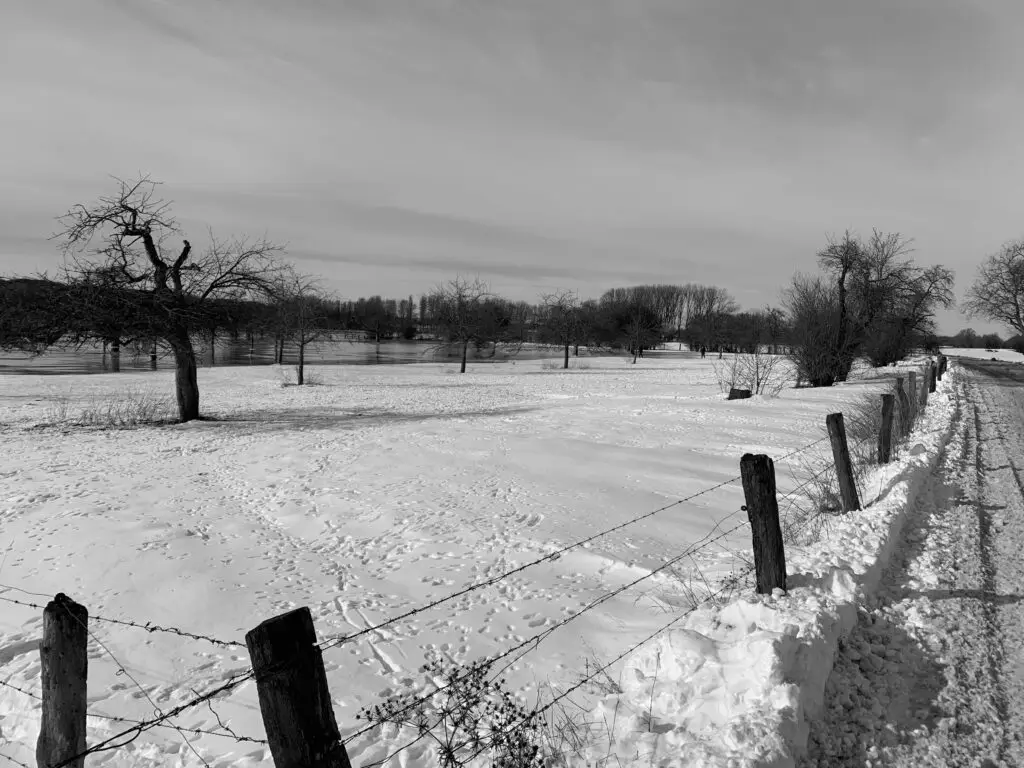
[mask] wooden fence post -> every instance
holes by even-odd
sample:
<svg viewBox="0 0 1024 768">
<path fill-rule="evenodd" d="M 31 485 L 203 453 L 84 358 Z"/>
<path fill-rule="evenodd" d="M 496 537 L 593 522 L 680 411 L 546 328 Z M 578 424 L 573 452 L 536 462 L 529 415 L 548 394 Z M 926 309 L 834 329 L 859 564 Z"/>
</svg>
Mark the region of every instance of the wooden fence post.
<svg viewBox="0 0 1024 768">
<path fill-rule="evenodd" d="M 881 425 L 878 437 L 878 462 L 881 464 L 889 463 L 891 456 L 891 444 L 895 396 L 891 394 L 882 394 L 882 412 Z"/>
<path fill-rule="evenodd" d="M 256 680 L 258 697 L 270 749 L 276 768 L 352 768 L 347 753 L 341 740 L 332 705 L 320 648 L 316 646 L 316 636 L 310 611 L 306 606 L 264 621 L 246 634 L 245 638 Z"/>
<path fill-rule="evenodd" d="M 930 374 L 929 377 L 929 392 L 932 393 L 936 391 L 937 371 L 937 367 L 936 363 L 932 362 L 929 367 Z"/>
<path fill-rule="evenodd" d="M 826 422 L 832 449 L 834 461 L 838 477 L 844 512 L 849 512 L 861 509 L 853 477 L 852 464 L 849 453 L 842 413 L 827 414 Z"/>
<path fill-rule="evenodd" d="M 923 372 L 921 387 L 920 404 L 922 409 L 927 405 L 928 401 L 929 385 L 930 387 L 929 371 L 927 366 Z"/>
<path fill-rule="evenodd" d="M 947 359 L 945 355 L 939 355 L 939 365 L 938 376 L 940 381 L 947 369 Z"/>
<path fill-rule="evenodd" d="M 43 635 L 40 647 L 42 694 L 41 726 L 36 749 L 36 757 L 39 768 L 48 768 L 59 764 L 86 750 L 86 739 L 88 610 L 59 592 L 43 611 Z M 85 761 L 84 755 L 68 764 L 72 768 L 83 768 Z"/>
<path fill-rule="evenodd" d="M 900 436 L 905 436 L 910 430 L 909 399 L 905 390 L 903 377 L 896 377 L 896 400 L 899 406 L 899 411 L 900 421 L 899 425 L 900 429 Z"/>
<path fill-rule="evenodd" d="M 909 416 L 908 433 L 916 421 L 917 415 L 919 395 L 917 385 L 917 373 L 911 370 L 908 374 L 908 400 Z"/>
<path fill-rule="evenodd" d="M 783 541 L 779 518 L 773 460 L 765 454 L 756 455 L 747 453 L 741 457 L 740 467 L 747 512 L 751 527 L 756 579 L 756 593 L 770 595 L 775 587 L 786 591 L 786 569 Z"/>
</svg>

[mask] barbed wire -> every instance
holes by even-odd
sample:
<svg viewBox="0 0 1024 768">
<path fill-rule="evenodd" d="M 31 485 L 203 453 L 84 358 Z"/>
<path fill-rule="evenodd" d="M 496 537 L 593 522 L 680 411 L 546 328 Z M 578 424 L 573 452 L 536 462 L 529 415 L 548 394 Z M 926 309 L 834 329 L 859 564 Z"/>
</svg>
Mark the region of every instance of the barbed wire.
<svg viewBox="0 0 1024 768">
<path fill-rule="evenodd" d="M 0 686 L 2 686 L 16 691 L 24 695 L 38 700 L 42 700 L 42 696 L 33 692 L 25 690 L 6 681 L 0 680 Z"/>
<path fill-rule="evenodd" d="M 220 726 L 231 732 L 224 732 L 200 728 L 192 728 L 164 723 L 158 723 L 154 727 L 176 729 L 192 735 L 210 735 L 233 739 L 238 742 L 261 744 L 267 746 L 268 740 L 238 735 L 224 725 Z M 87 712 L 87 717 L 102 719 L 114 722 L 127 723 L 139 725 L 144 722 L 139 720 L 95 712 Z"/>
<path fill-rule="evenodd" d="M 244 673 L 233 676 L 220 686 L 177 706 L 156 718 L 149 720 L 139 721 L 130 728 L 126 729 L 91 747 L 63 761 L 52 768 L 61 768 L 89 755 L 97 752 L 114 750 L 124 746 L 132 741 L 144 732 L 156 727 L 163 725 L 165 721 L 177 716 L 187 710 L 211 700 L 221 693 L 231 690 L 246 681 L 253 678 L 255 673 L 251 669 Z M 118 740 L 131 736 L 128 740 L 118 744 L 113 743 Z"/>
<path fill-rule="evenodd" d="M 560 548 L 552 552 L 490 578 L 471 584 L 462 589 L 421 606 L 412 609 L 360 630 L 327 640 L 320 648 L 327 650 L 352 641 L 403 620 L 499 582 L 540 564 L 557 560 L 561 555 L 590 543 L 597 539 L 618 531 L 742 479 L 742 476 L 735 476 L 683 498 L 596 533 L 586 538 Z M 825 437 L 817 440 L 784 456 L 784 459 L 806 450 L 829 438 Z"/>
<path fill-rule="evenodd" d="M 501 734 L 507 734 L 534 718 L 538 718 L 560 702 L 614 665 L 700 608 L 719 597 L 753 572 L 754 568 L 749 568 L 727 581 L 720 589 L 703 600 L 677 616 L 622 652 L 612 660 L 600 666 L 561 693 L 541 708 L 530 713 L 518 722 L 501 730 Z M 489 748 L 491 744 L 486 744 L 465 760 L 467 764 Z M 470 742 L 466 742 L 453 748 L 457 750 L 464 747 Z"/>
<path fill-rule="evenodd" d="M 161 632 L 206 642 L 223 647 L 246 647 L 244 642 L 220 640 L 210 636 L 185 631 L 175 627 L 167 627 L 147 622 L 142 624 L 129 620 L 111 618 L 103 616 L 90 614 L 89 619 L 100 622 L 139 628 L 151 633 Z M 1 601 L 41 610 L 45 609 L 45 605 L 15 599 L 0 595 Z M 10 585 L 0 584 L 0 589 L 9 589 L 33 595 L 44 597 L 52 597 L 45 594 L 27 591 Z"/>
<path fill-rule="evenodd" d="M 161 717 L 162 712 L 149 693 L 126 668 L 109 648 L 101 641 L 95 635 L 81 619 L 73 612 L 68 604 L 68 598 L 56 601 L 64 610 L 66 614 L 82 627 L 87 633 L 110 657 L 114 661 L 118 668 L 115 676 L 125 675 L 135 685 L 138 690 L 147 700 L 153 708 L 154 713 Z M 178 732 L 189 748 L 203 764 L 209 768 L 208 764 L 177 725 L 171 724 Z"/>
<path fill-rule="evenodd" d="M 642 576 L 596 598 L 579 610 L 533 636 L 511 647 L 494 657 L 487 659 L 486 664 L 492 665 L 529 646 L 532 651 L 556 631 L 603 603 L 667 569 L 700 549 L 695 545 L 691 545 L 688 549 L 671 558 Z M 449 688 L 467 677 L 469 673 L 451 679 L 448 683 L 414 699 L 405 706 L 390 714 L 393 717 L 399 716 L 424 703 L 437 694 Z M 747 525 L 747 520 L 708 540 L 705 547 Z M 370 724 L 347 737 L 342 743 L 346 744 L 375 728 L 377 724 Z M 717 522 L 715 528 L 701 540 L 707 540 L 718 526 Z"/>
<path fill-rule="evenodd" d="M 159 723 L 154 727 L 161 727 L 180 730 L 193 735 L 211 735 L 232 738 L 239 742 L 253 743 L 267 745 L 267 740 L 238 735 L 222 723 L 218 715 L 218 722 L 223 729 L 230 731 L 228 733 L 200 728 L 191 728 L 163 723 Z M 136 725 L 143 724 L 141 720 L 106 714 L 99 712 L 87 712 L 85 716 L 93 718 Z M 6 687 L 35 700 L 42 701 L 42 696 L 31 691 L 25 690 L 6 681 L 0 680 L 0 686 Z"/>
<path fill-rule="evenodd" d="M 459 591 L 356 632 L 330 640 L 320 646 L 322 651 L 333 648 L 415 615 L 496 583 L 544 562 L 554 561 L 567 552 L 692 500 L 742 479 L 736 476 L 602 531 L 496 576 L 473 584 Z M 221 685 L 165 712 L 154 705 L 155 718 L 137 721 L 105 715 L 92 715 L 119 722 L 132 723 L 131 727 L 116 734 L 55 766 L 60 768 L 93 753 L 117 749 L 128 744 L 144 732 L 156 727 L 171 727 L 183 735 L 185 730 L 202 733 L 201 729 L 183 729 L 166 721 L 254 678 L 256 672 L 251 668 L 246 672 L 233 676 Z M 641 577 L 599 597 L 573 614 L 496 656 L 489 663 L 499 661 L 528 646 L 530 652 L 555 631 L 613 597 L 648 579 L 746 525 L 745 521 L 709 540 L 710 535 L 721 525 L 720 520 L 711 531 L 684 552 L 668 560 Z M 210 636 L 187 632 L 176 628 L 92 615 L 98 621 L 134 627 L 152 632 L 166 632 L 223 646 L 246 647 L 242 642 L 219 640 Z M 406 708 L 395 713 L 399 714 L 420 704 L 455 683 L 456 679 L 413 702 Z M 777 461 L 785 460 L 824 441 L 826 436 L 781 456 Z M 1 596 L 1 601 L 44 610 L 43 605 Z M 356 732 L 342 742 L 346 744 L 375 727 L 371 725 Z M 205 732 L 246 741 L 267 743 L 261 740 L 213 732 Z M 41 596 L 15 587 L 0 585 L 3 589 L 12 589 Z M 4 683 L 8 687 L 33 696 L 10 684 Z M 738 509 L 722 520 L 737 515 Z M 690 613 L 692 609 L 666 627 Z M 116 659 L 120 670 L 124 669 Z M 120 743 L 113 743 L 128 738 Z"/>
<path fill-rule="evenodd" d="M 20 767 L 21 768 L 31 768 L 27 764 L 23 762 L 4 753 L 0 752 L 0 757 L 2 757 L 8 761 L 12 764 Z"/>
</svg>

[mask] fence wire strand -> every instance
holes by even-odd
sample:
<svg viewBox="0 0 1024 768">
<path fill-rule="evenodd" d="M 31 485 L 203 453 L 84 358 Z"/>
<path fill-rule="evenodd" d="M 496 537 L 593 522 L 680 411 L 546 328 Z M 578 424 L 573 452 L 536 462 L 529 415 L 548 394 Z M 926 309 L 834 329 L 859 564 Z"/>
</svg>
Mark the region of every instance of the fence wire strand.
<svg viewBox="0 0 1024 768">
<path fill-rule="evenodd" d="M 104 623 L 127 626 L 142 629 L 150 633 L 166 633 L 206 642 L 223 647 L 246 647 L 244 643 L 236 641 L 223 641 L 207 635 L 192 633 L 173 627 L 165 627 L 148 622 L 141 624 L 133 621 L 113 618 L 90 614 L 89 619 Z M 46 606 L 36 603 L 18 600 L 0 595 L 0 601 L 40 610 L 44 610 Z M 0 589 L 16 591 L 24 593 L 53 599 L 51 595 L 24 590 L 10 585 L 0 584 Z"/>
<path fill-rule="evenodd" d="M 742 479 L 736 476 L 602 531 L 503 573 L 354 633 L 335 638 L 321 645 L 321 651 L 333 648 L 501 581 L 542 563 L 556 560 L 565 553 Z M 255 677 L 255 672 L 251 668 L 246 672 L 235 675 L 219 686 L 165 712 L 153 705 L 158 717 L 139 721 L 98 714 L 91 715 L 118 722 L 132 723 L 130 727 L 64 761 L 53 768 L 62 768 L 90 754 L 117 749 L 126 745 L 143 733 L 156 727 L 174 728 L 184 737 L 183 731 L 216 735 L 264 744 L 262 740 L 197 729 L 184 729 L 167 721 L 183 712 L 207 702 Z M 641 577 L 602 595 L 576 612 L 534 636 L 523 641 L 488 660 L 491 665 L 527 647 L 529 653 L 554 632 L 597 606 L 661 572 L 748 524 L 744 521 L 711 539 L 711 535 L 726 521 L 742 510 L 736 510 L 717 523 L 702 539 Z M 166 632 L 227 647 L 246 647 L 242 642 L 224 641 L 205 635 L 187 632 L 176 628 L 91 615 L 97 621 L 143 629 L 150 632 Z M 610 662 L 614 663 L 724 591 L 717 592 L 664 626 L 648 638 Z M 396 715 L 423 703 L 457 682 L 457 678 L 414 701 Z M 829 438 L 825 437 L 789 452 L 775 461 L 782 461 L 807 450 Z M 42 610 L 45 606 L 0 595 L 1 601 Z M 342 741 L 345 745 L 378 726 L 374 724 L 357 731 Z M 556 699 L 557 702 L 605 669 L 606 665 Z M 44 595 L 0 584 L 0 589 L 9 589 L 40 596 Z M 30 696 L 36 696 L 1 680 L 3 685 Z"/>
<path fill-rule="evenodd" d="M 533 636 L 488 659 L 484 663 L 492 665 L 525 648 L 533 650 L 556 631 L 605 602 L 665 570 L 702 549 L 747 525 L 747 520 L 710 539 L 711 534 L 719 527 L 717 523 L 710 533 L 705 536 L 700 546 L 694 545 L 666 561 L 646 574 L 611 591 L 604 593 L 577 611 Z M 446 684 L 416 698 L 404 707 L 394 712 L 391 716 L 399 716 L 427 702 L 434 696 L 468 677 L 468 672 L 461 676 L 454 678 Z M 379 726 L 371 724 L 346 737 L 343 743 L 347 744 L 356 738 L 369 732 Z"/>
</svg>

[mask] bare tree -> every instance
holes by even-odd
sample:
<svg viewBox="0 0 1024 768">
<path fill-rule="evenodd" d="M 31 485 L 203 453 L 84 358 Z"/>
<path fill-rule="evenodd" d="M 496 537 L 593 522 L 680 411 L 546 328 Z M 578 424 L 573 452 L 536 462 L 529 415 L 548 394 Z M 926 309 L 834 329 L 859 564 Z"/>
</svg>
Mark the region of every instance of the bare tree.
<svg viewBox="0 0 1024 768">
<path fill-rule="evenodd" d="M 281 280 L 278 288 L 277 304 L 281 337 L 295 344 L 297 350 L 296 383 L 300 386 L 305 384 L 305 370 L 306 349 L 309 344 L 332 337 L 333 331 L 327 326 L 329 302 L 333 300 L 320 286 L 316 278 L 290 270 Z"/>
<path fill-rule="evenodd" d="M 171 249 L 171 241 L 180 231 L 170 211 L 170 203 L 154 197 L 158 184 L 145 175 L 132 183 L 117 179 L 119 191 L 88 206 L 79 203 L 58 219 L 64 228 L 53 236 L 61 240 L 65 258 L 65 282 L 90 300 L 120 305 L 131 319 L 134 330 L 165 341 L 174 355 L 176 371 L 175 387 L 179 419 L 184 422 L 199 418 L 199 391 L 192 335 L 209 326 L 209 314 L 219 301 L 242 301 L 272 294 L 284 269 L 279 259 L 282 248 L 267 241 L 219 240 L 210 235 L 210 245 L 197 257 L 188 239 L 182 239 L 180 248 Z M 100 245 L 86 253 L 86 249 L 97 239 Z"/>
<path fill-rule="evenodd" d="M 461 364 L 460 373 L 465 373 L 469 346 L 473 343 L 479 344 L 495 339 L 497 322 L 493 314 L 493 307 L 488 307 L 488 301 L 492 296 L 488 286 L 478 278 L 471 281 L 462 277 L 458 277 L 438 287 L 429 296 L 433 321 L 437 328 L 443 332 L 447 341 L 458 344 L 461 351 Z"/>
<path fill-rule="evenodd" d="M 563 369 L 569 369 L 570 347 L 579 344 L 582 337 L 581 306 L 578 296 L 575 292 L 564 290 L 542 295 L 541 313 L 539 327 L 541 340 L 558 345 L 563 349 Z"/>
<path fill-rule="evenodd" d="M 817 279 L 798 274 L 783 295 L 792 321 L 795 361 L 802 377 L 814 386 L 829 386 L 838 381 L 846 381 L 857 355 L 867 355 L 875 365 L 898 360 L 915 344 L 920 344 L 933 331 L 933 320 L 936 307 L 952 305 L 953 272 L 940 265 L 924 268 L 917 266 L 910 257 L 912 241 L 898 233 L 883 233 L 875 230 L 866 242 L 847 231 L 841 238 L 830 238 L 826 247 L 817 256 L 826 277 Z"/>
<path fill-rule="evenodd" d="M 961 306 L 970 317 L 985 319 L 1003 324 L 1018 334 L 1024 334 L 1024 239 L 1005 243 L 998 252 L 987 257 L 978 269 L 976 278 L 967 291 Z"/>
</svg>

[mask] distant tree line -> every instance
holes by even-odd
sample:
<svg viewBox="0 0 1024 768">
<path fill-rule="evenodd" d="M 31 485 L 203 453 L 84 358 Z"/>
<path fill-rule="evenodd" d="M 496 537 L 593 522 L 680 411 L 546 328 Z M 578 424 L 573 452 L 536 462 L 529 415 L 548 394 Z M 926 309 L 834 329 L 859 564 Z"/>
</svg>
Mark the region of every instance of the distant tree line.
<svg viewBox="0 0 1024 768">
<path fill-rule="evenodd" d="M 464 372 L 470 356 L 493 356 L 501 346 L 513 351 L 528 343 L 558 348 L 565 368 L 580 349 L 627 352 L 635 362 L 645 351 L 670 342 L 713 353 L 766 351 L 791 355 L 803 380 L 815 387 L 846 380 L 856 357 L 867 357 L 876 367 L 897 361 L 915 347 L 935 347 L 935 309 L 952 305 L 953 272 L 941 266 L 922 267 L 913 262 L 909 239 L 876 231 L 865 240 L 849 232 L 829 240 L 817 256 L 819 274 L 797 274 L 782 292 L 782 306 L 743 311 L 725 288 L 700 284 L 646 284 L 610 288 L 596 298 L 581 298 L 574 290 L 555 290 L 532 302 L 502 298 L 481 281 L 458 276 L 418 296 L 339 298 L 283 259 L 283 248 L 267 241 L 219 240 L 212 235 L 201 252 L 181 237 L 167 203 L 154 197 L 158 184 L 143 176 L 89 205 L 75 205 L 62 218 L 57 236 L 66 258 L 60 276 L 0 278 L 0 347 L 41 352 L 52 346 L 100 342 L 109 347 L 115 371 L 122 345 L 160 348 L 174 357 L 179 417 L 184 421 L 200 417 L 195 343 L 208 341 L 211 356 L 218 337 L 274 339 L 275 361 L 283 363 L 286 345 L 296 352 L 299 383 L 303 383 L 306 346 L 322 339 L 357 338 L 378 343 L 393 339 L 423 339 L 458 354 Z M 1024 249 L 1017 249 L 989 266 L 1024 261 Z M 988 295 L 979 291 L 973 297 L 981 312 Z M 1024 328 L 1019 311 L 1009 319 Z"/>
</svg>

